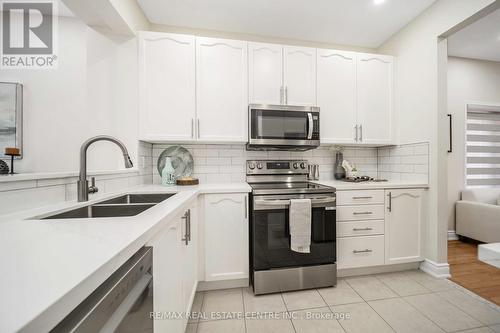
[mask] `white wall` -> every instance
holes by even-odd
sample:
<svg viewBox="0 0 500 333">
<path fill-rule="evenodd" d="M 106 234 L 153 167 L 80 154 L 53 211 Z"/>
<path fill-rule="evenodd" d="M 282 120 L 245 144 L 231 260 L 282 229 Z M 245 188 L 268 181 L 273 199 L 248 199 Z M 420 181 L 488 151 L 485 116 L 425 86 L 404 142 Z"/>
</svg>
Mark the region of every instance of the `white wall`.
<svg viewBox="0 0 500 333">
<path fill-rule="evenodd" d="M 453 57 L 448 57 L 448 112 L 453 115 L 453 152 L 448 155 L 448 207 L 449 211 L 448 230 L 455 230 L 455 202 L 460 199 L 460 194 L 465 186 L 465 129 L 466 131 L 465 120 L 466 104 L 471 102 L 500 105 L 500 62 L 487 61 Z"/>
<path fill-rule="evenodd" d="M 57 33 L 58 43 L 58 68 L 53 70 L 1 70 L 0 81 L 21 82 L 24 86 L 24 128 L 23 159 L 16 163 L 16 171 L 21 172 L 72 172 L 78 170 L 79 148 L 82 142 L 91 136 L 99 134 L 108 134 L 117 136 L 125 142 L 133 159 L 136 160 L 138 143 L 136 126 L 137 112 L 137 72 L 136 43 L 134 39 L 127 41 L 114 41 L 90 29 L 82 22 L 73 18 L 59 17 L 59 24 Z M 109 143 L 98 143 L 89 150 L 89 169 L 97 171 L 123 169 L 123 161 L 119 148 Z"/>
<path fill-rule="evenodd" d="M 397 137 L 400 143 L 430 141 L 430 161 L 429 178 L 430 184 L 429 197 L 429 214 L 426 226 L 426 257 L 436 262 L 443 263 L 447 261 L 446 237 L 447 223 L 445 219 L 441 220 L 439 211 L 440 203 L 445 203 L 441 207 L 446 207 L 446 180 L 438 177 L 440 158 L 446 163 L 446 151 L 442 151 L 438 140 L 439 136 L 438 123 L 445 121 L 445 115 L 438 114 L 438 36 L 455 26 L 494 1 L 490 0 L 439 0 L 413 21 L 393 36 L 379 48 L 378 52 L 397 56 L 395 68 L 395 109 L 398 116 L 396 121 L 398 130 Z"/>
</svg>

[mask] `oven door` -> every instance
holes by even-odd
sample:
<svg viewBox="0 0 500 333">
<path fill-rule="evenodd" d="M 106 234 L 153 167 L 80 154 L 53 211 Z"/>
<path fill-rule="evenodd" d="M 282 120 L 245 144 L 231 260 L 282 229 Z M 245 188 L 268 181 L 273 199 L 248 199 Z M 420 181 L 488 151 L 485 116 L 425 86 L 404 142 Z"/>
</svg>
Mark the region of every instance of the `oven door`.
<svg viewBox="0 0 500 333">
<path fill-rule="evenodd" d="M 265 106 L 267 107 L 250 106 L 249 111 L 249 122 L 250 126 L 249 133 L 249 146 L 257 146 L 261 145 L 268 146 L 315 146 L 319 145 L 319 134 L 318 130 L 319 120 L 319 112 L 311 107 Z"/>
<path fill-rule="evenodd" d="M 256 196 L 253 201 L 252 234 L 252 262 L 254 270 L 266 270 L 278 268 L 311 266 L 309 265 L 331 264 L 336 262 L 336 218 L 335 197 L 329 197 L 317 199 L 312 199 L 312 223 L 310 253 L 299 253 L 291 250 L 290 245 L 289 218 L 289 200 L 283 199 L 273 199 L 269 196 Z"/>
</svg>

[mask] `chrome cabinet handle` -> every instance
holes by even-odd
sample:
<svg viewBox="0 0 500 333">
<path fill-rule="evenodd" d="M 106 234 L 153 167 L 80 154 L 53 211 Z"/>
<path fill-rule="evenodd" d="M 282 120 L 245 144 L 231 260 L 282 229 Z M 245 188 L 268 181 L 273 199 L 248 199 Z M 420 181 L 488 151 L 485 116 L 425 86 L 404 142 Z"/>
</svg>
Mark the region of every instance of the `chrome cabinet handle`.
<svg viewBox="0 0 500 333">
<path fill-rule="evenodd" d="M 353 196 L 352 199 L 356 199 L 354 200 L 361 199 L 371 199 L 374 197 L 370 196 Z"/>
<path fill-rule="evenodd" d="M 308 113 L 308 132 L 307 139 L 310 140 L 312 139 L 313 131 L 313 120 L 312 113 Z"/>
<path fill-rule="evenodd" d="M 283 88 L 285 89 L 284 92 L 284 104 L 287 105 L 288 103 L 288 91 L 287 87 Z"/>
<path fill-rule="evenodd" d="M 280 88 L 280 104 L 284 104 L 284 89 L 282 85 Z"/>
<path fill-rule="evenodd" d="M 191 118 L 191 138 L 194 138 L 194 118 Z"/>
<path fill-rule="evenodd" d="M 354 228 L 351 230 L 356 231 L 369 231 L 373 230 L 373 228 L 367 227 L 365 228 Z"/>
<path fill-rule="evenodd" d="M 355 128 L 355 135 L 354 139 L 357 143 L 358 139 L 358 125 L 357 125 L 353 128 Z"/>
<path fill-rule="evenodd" d="M 363 139 L 363 129 L 362 125 L 359 125 L 360 133 L 360 137 L 359 141 L 361 141 L 362 143 Z"/>
<path fill-rule="evenodd" d="M 192 241 L 191 240 L 191 211 L 192 210 L 188 209 L 187 214 L 187 234 L 188 242 Z"/>
<path fill-rule="evenodd" d="M 364 250 L 353 250 L 353 253 L 355 254 L 366 253 L 370 253 L 374 251 L 370 249 L 366 249 Z"/>
<path fill-rule="evenodd" d="M 184 220 L 185 228 L 185 232 L 184 236 L 181 240 L 186 244 L 184 245 L 188 245 L 190 238 L 189 232 L 188 229 L 190 229 L 190 226 L 188 226 L 189 216 L 189 210 L 185 212 L 185 214 L 180 218 Z"/>
<path fill-rule="evenodd" d="M 392 192 L 389 192 L 387 195 L 389 200 L 388 207 L 389 208 L 387 208 L 389 212 L 392 212 Z"/>
<path fill-rule="evenodd" d="M 197 122 L 197 137 L 199 140 L 200 136 L 200 120 L 198 117 Z"/>
<path fill-rule="evenodd" d="M 353 212 L 353 215 L 368 215 L 373 214 L 373 212 L 367 211 L 365 212 Z"/>
</svg>

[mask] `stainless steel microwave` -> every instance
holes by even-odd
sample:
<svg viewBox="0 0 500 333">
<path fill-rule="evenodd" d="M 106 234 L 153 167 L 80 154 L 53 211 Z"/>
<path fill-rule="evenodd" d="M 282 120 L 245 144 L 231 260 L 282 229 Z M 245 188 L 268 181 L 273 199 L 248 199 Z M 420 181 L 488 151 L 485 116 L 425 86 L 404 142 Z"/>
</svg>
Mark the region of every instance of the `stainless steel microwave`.
<svg viewBox="0 0 500 333">
<path fill-rule="evenodd" d="M 317 148 L 320 144 L 320 111 L 319 107 L 296 106 L 282 105 L 271 105 L 249 104 L 249 137 L 247 149 L 252 150 L 307 150 Z"/>
</svg>

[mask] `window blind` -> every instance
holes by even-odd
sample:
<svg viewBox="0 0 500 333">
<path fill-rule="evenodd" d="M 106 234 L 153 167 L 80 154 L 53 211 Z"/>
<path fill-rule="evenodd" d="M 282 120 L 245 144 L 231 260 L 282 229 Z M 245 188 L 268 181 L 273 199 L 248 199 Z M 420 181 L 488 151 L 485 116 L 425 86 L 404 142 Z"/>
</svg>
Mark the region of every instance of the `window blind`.
<svg viewBox="0 0 500 333">
<path fill-rule="evenodd" d="M 496 107 L 479 105 L 468 105 L 467 110 L 466 139 L 467 137 L 466 150 L 466 184 L 469 186 L 483 186 L 487 187 L 496 186 L 500 186 L 500 107 Z"/>
</svg>

